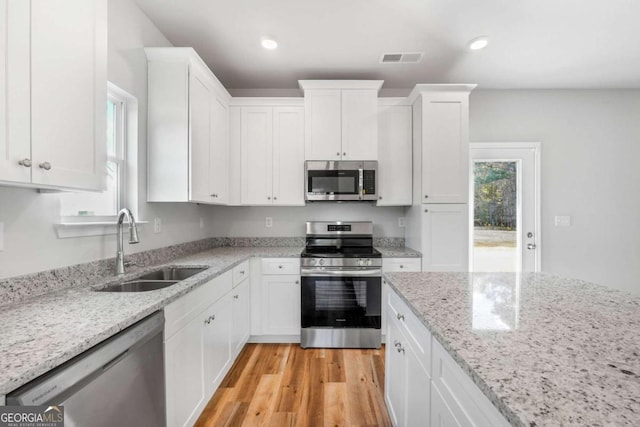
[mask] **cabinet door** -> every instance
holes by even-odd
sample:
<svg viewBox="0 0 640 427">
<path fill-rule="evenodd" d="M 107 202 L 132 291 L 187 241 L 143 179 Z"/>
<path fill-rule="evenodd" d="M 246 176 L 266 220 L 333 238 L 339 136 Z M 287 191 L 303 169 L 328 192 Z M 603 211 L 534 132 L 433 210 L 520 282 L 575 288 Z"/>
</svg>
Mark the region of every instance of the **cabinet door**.
<svg viewBox="0 0 640 427">
<path fill-rule="evenodd" d="M 105 185 L 106 162 L 107 46 L 107 0 L 31 0 L 31 109 L 32 183 L 82 189 L 101 190 Z"/>
<path fill-rule="evenodd" d="M 379 106 L 378 123 L 378 189 L 379 195 L 378 206 L 385 206 L 412 205 L 412 170 L 410 166 L 412 162 L 412 111 L 410 106 Z"/>
<path fill-rule="evenodd" d="M 452 412 L 445 402 L 437 388 L 432 383 L 431 388 L 431 411 L 430 415 L 431 427 L 460 427 L 461 425 L 456 419 Z"/>
<path fill-rule="evenodd" d="M 429 204 L 423 205 L 423 219 L 422 236 L 423 246 L 422 271 L 468 271 L 468 259 L 469 243 L 468 236 L 469 218 L 468 205 L 464 204 Z"/>
<path fill-rule="evenodd" d="M 343 90 L 341 94 L 342 120 L 341 131 L 342 129 L 342 159 L 347 160 L 378 160 L 378 154 L 377 148 L 378 140 L 378 107 L 377 90 L 364 89 L 362 90 Z"/>
<path fill-rule="evenodd" d="M 187 325 L 165 342 L 165 365 L 167 426 L 178 426 L 193 425 L 200 413 L 200 409 L 205 403 L 203 338 L 203 328 L 201 319 L 199 316 L 190 321 Z"/>
<path fill-rule="evenodd" d="M 341 90 L 321 90 L 305 90 L 305 160 L 337 160 L 341 159 L 342 152 L 341 147 L 342 131 L 341 126 Z"/>
<path fill-rule="evenodd" d="M 403 346 L 405 350 L 403 354 L 407 368 L 406 401 L 406 426 L 411 427 L 428 427 L 430 424 L 430 377 L 425 369 L 419 359 L 419 355 L 408 342 L 407 345 Z M 429 359 L 424 363 L 429 364 Z"/>
<path fill-rule="evenodd" d="M 385 351 L 385 401 L 391 419 L 394 426 L 400 427 L 406 425 L 405 410 L 406 386 L 407 382 L 406 375 L 406 363 L 402 353 L 398 351 L 397 345 L 402 345 L 404 340 L 399 328 L 395 319 L 389 316 L 392 311 L 389 307 L 386 307 L 387 317 L 387 327 Z"/>
<path fill-rule="evenodd" d="M 211 183 L 212 203 L 221 204 L 226 204 L 228 201 L 228 126 L 229 121 L 227 104 L 221 99 L 214 96 L 212 103 L 212 131 L 211 152 L 210 165 Z"/>
<path fill-rule="evenodd" d="M 296 205 L 301 206 L 305 204 L 304 197 L 304 107 L 279 107 L 273 109 L 273 205 Z"/>
<path fill-rule="evenodd" d="M 300 276 L 295 275 L 269 276 L 264 275 L 262 279 L 263 303 L 262 318 L 263 326 L 262 330 L 263 334 L 272 335 L 296 335 L 300 334 L 301 323 Z"/>
<path fill-rule="evenodd" d="M 241 198 L 242 204 L 255 205 L 272 205 L 272 141 L 273 109 L 269 107 L 243 107 L 241 114 L 241 168 L 242 172 L 241 189 Z"/>
<path fill-rule="evenodd" d="M 468 203 L 468 189 L 469 185 L 468 176 L 469 161 L 468 142 L 468 94 L 423 94 L 422 113 L 422 203 Z"/>
<path fill-rule="evenodd" d="M 21 0 L 0 0 L 0 25 L 3 29 L 0 34 L 0 180 L 30 183 L 32 167 L 19 165 L 20 160 L 31 159 L 30 124 L 30 100 L 29 63 L 30 6 L 28 1 Z"/>
<path fill-rule="evenodd" d="M 203 328 L 204 356 L 204 370 L 205 394 L 207 397 L 212 395 L 222 380 L 227 368 L 231 361 L 230 348 L 231 304 L 231 297 L 229 293 L 212 305 L 206 310 L 201 318 Z"/>
<path fill-rule="evenodd" d="M 250 332 L 250 309 L 249 280 L 245 280 L 239 285 L 232 290 L 232 323 L 231 352 L 233 357 L 239 354 L 242 348 L 249 338 Z"/>
<path fill-rule="evenodd" d="M 212 108 L 213 97 L 204 77 L 192 71 L 189 77 L 189 135 L 190 171 L 189 175 L 190 201 L 209 203 L 212 201 L 210 170 L 212 123 Z"/>
</svg>

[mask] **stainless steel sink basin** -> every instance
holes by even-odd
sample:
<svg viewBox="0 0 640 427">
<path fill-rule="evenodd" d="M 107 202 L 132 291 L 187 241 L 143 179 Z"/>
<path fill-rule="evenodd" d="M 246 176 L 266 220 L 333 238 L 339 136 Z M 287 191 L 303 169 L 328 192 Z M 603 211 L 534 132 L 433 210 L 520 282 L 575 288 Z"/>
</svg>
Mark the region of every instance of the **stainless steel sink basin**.
<svg viewBox="0 0 640 427">
<path fill-rule="evenodd" d="M 102 292 L 144 292 L 156 290 L 168 287 L 178 283 L 178 280 L 136 280 L 134 281 L 110 285 L 104 288 L 98 289 L 95 291 Z"/>
<path fill-rule="evenodd" d="M 169 280 L 180 281 L 188 278 L 205 270 L 207 268 L 193 267 L 171 267 L 167 268 L 164 268 L 160 270 L 150 272 L 141 276 L 137 280 L 162 280 L 160 281 Z"/>
<path fill-rule="evenodd" d="M 143 275 L 134 280 L 122 283 L 114 284 L 95 290 L 99 292 L 146 292 L 165 288 L 173 285 L 207 269 L 200 267 L 169 267 L 150 272 Z"/>
</svg>

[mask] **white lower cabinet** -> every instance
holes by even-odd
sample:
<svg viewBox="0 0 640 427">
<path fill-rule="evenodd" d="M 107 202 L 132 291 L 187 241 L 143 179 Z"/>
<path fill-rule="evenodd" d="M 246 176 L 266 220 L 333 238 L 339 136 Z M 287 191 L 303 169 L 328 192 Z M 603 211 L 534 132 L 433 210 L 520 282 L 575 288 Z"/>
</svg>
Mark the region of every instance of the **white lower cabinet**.
<svg viewBox="0 0 640 427">
<path fill-rule="evenodd" d="M 227 295 L 210 306 L 201 317 L 203 324 L 203 342 L 204 364 L 205 392 L 205 396 L 211 396 L 218 387 L 231 364 L 231 339 L 230 334 L 232 315 L 231 308 L 231 294 Z"/>
<path fill-rule="evenodd" d="M 382 263 L 382 269 L 383 273 L 400 272 L 421 272 L 421 258 L 415 257 L 410 258 L 383 258 Z M 386 335 L 386 312 L 387 290 L 388 286 L 384 280 L 382 282 L 382 293 L 381 316 L 382 335 Z"/>
<path fill-rule="evenodd" d="M 435 338 L 433 338 L 427 329 L 393 290 L 389 289 L 387 303 L 387 328 L 385 378 L 385 400 L 390 417 L 394 426 L 469 427 L 507 427 L 509 423 Z"/>
<path fill-rule="evenodd" d="M 167 426 L 182 426 L 194 424 L 205 402 L 204 371 L 204 354 L 203 329 L 200 316 L 194 318 L 174 335 L 164 343 L 165 357 L 166 404 Z"/>
<path fill-rule="evenodd" d="M 250 297 L 249 292 L 250 280 L 245 280 L 232 290 L 232 295 L 231 308 L 232 312 L 231 335 L 231 353 L 233 359 L 239 354 L 250 335 Z"/>
<path fill-rule="evenodd" d="M 405 317 L 409 315 L 408 310 L 405 310 L 394 301 L 395 294 L 389 290 L 387 306 L 387 329 L 386 344 L 385 401 L 394 425 L 410 427 L 429 425 L 430 381 L 428 366 L 422 359 L 424 358 L 423 352 L 425 345 L 420 345 L 418 341 L 406 332 Z"/>
<path fill-rule="evenodd" d="M 248 289 L 248 279 L 232 289 L 232 271 L 228 271 L 165 307 L 165 326 L 164 337 L 166 392 L 166 410 L 168 427 L 194 425 L 204 407 L 219 385 L 230 368 L 238 350 L 245 344 L 248 333 L 248 308 L 245 308 L 246 319 L 236 322 L 242 315 L 237 315 L 236 310 L 240 305 L 233 296 Z M 243 300 L 248 302 L 248 294 Z"/>
<path fill-rule="evenodd" d="M 299 335 L 301 326 L 301 310 L 300 275 L 264 275 L 262 280 L 263 302 L 262 310 L 263 324 L 262 332 L 266 335 Z"/>
</svg>

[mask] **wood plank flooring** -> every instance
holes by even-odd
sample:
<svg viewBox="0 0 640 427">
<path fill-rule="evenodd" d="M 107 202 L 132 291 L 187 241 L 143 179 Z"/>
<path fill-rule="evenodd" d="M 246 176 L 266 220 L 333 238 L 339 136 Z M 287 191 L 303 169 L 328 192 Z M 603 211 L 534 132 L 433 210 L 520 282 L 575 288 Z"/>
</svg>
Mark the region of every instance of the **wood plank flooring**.
<svg viewBox="0 0 640 427">
<path fill-rule="evenodd" d="M 345 426 L 356 427 L 391 426 L 384 400 L 384 347 L 379 350 L 339 349 L 303 349 L 297 344 L 247 344 L 217 391 L 208 403 L 196 423 L 196 427 L 229 426 L 261 426 L 278 427 L 287 426 L 330 427 Z"/>
</svg>

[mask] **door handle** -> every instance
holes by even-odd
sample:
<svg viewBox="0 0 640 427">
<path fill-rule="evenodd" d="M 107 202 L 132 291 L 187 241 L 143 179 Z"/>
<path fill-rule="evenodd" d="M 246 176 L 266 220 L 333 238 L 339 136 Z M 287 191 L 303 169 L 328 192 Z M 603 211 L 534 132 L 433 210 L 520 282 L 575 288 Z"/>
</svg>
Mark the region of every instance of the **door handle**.
<svg viewBox="0 0 640 427">
<path fill-rule="evenodd" d="M 536 249 L 536 245 L 531 243 L 529 243 L 528 245 L 527 243 L 527 248 L 528 250 L 532 250 Z"/>
</svg>

